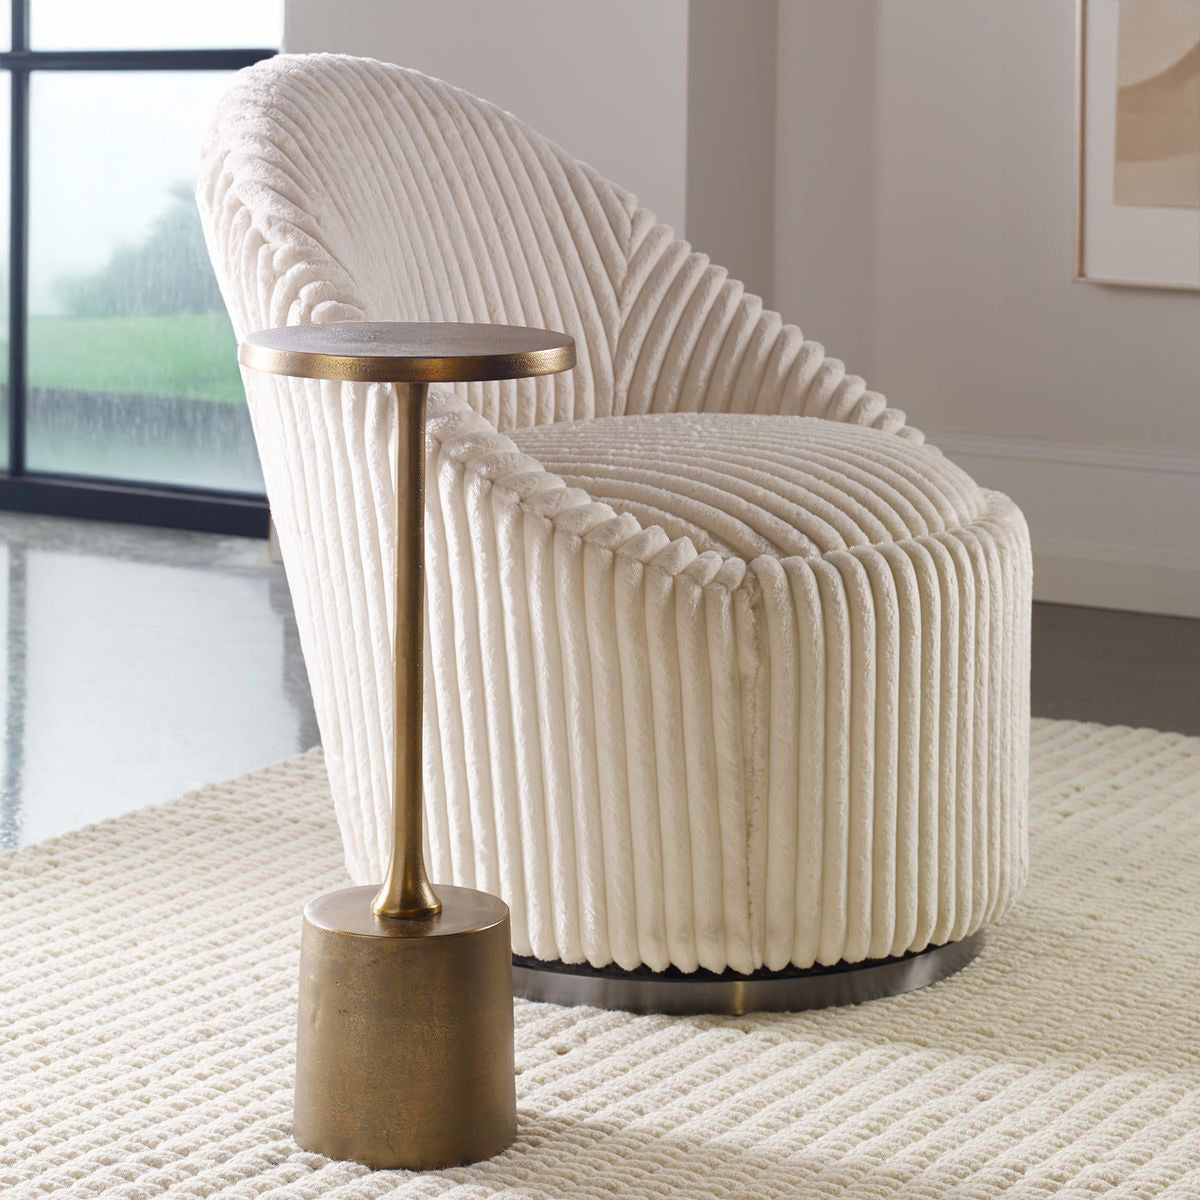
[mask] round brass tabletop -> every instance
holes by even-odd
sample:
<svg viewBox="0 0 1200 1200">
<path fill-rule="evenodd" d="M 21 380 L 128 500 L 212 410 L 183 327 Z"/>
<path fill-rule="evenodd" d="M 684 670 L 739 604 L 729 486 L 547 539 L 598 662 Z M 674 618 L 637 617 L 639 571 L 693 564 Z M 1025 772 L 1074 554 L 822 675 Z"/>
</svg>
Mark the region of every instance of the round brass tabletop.
<svg viewBox="0 0 1200 1200">
<path fill-rule="evenodd" d="M 386 383 L 447 383 L 512 379 L 552 374 L 570 369 L 576 362 L 574 339 L 566 334 L 528 327 L 451 322 L 435 323 L 338 322 L 281 327 L 250 334 L 239 346 L 239 363 L 250 369 L 303 378 Z"/>
</svg>

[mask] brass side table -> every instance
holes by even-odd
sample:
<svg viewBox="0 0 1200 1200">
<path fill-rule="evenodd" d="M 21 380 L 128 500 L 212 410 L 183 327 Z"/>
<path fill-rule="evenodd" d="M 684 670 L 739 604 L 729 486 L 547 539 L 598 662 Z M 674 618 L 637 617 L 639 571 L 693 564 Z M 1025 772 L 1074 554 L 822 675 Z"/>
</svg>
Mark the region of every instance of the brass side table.
<svg viewBox="0 0 1200 1200">
<path fill-rule="evenodd" d="M 335 323 L 273 329 L 249 336 L 239 348 L 239 362 L 250 369 L 303 378 L 392 384 L 397 404 L 395 605 L 394 613 L 393 845 L 383 886 L 352 887 L 316 897 L 303 910 L 294 1135 L 302 1148 L 375 1167 L 441 1168 L 491 1157 L 510 1144 L 516 1132 L 511 949 L 508 908 L 499 898 L 476 890 L 429 883 L 423 859 L 422 737 L 424 580 L 423 571 L 425 428 L 428 384 L 520 378 L 562 372 L 576 363 L 572 337 L 530 328 L 466 324 Z"/>
</svg>

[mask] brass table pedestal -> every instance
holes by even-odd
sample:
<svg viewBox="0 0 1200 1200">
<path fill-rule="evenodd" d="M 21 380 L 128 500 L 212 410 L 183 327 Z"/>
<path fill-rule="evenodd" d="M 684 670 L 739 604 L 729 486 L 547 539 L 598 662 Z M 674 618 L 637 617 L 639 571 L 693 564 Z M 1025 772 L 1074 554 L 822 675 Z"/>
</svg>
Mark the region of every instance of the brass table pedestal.
<svg viewBox="0 0 1200 1200">
<path fill-rule="evenodd" d="M 438 884 L 442 912 L 428 919 L 388 920 L 371 913 L 374 886 L 343 889 L 311 900 L 304 910 L 293 1132 L 298 1145 L 334 1158 L 362 1162 L 375 1167 L 435 1168 L 487 1158 L 509 1146 L 515 1134 L 512 979 L 508 909 L 500 899 L 482 892 Z"/>
<path fill-rule="evenodd" d="M 280 375 L 394 385 L 397 406 L 394 634 L 393 842 L 384 884 L 344 889 L 315 898 L 304 908 L 293 1134 L 302 1148 L 379 1168 L 437 1169 L 491 1157 L 510 1144 L 516 1133 L 511 944 L 508 909 L 499 898 L 475 890 L 429 883 L 423 862 L 422 734 L 424 605 L 423 555 L 426 398 L 429 384 L 518 378 L 559 372 L 574 366 L 574 340 L 562 334 L 518 327 L 460 324 L 333 323 L 268 330 L 248 337 L 238 352 L 243 366 Z"/>
</svg>

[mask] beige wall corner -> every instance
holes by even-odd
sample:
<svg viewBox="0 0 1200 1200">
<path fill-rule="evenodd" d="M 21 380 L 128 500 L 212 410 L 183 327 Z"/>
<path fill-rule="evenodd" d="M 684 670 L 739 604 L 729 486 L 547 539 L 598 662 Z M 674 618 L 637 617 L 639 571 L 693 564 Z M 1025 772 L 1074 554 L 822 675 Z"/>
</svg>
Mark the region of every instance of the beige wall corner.
<svg viewBox="0 0 1200 1200">
<path fill-rule="evenodd" d="M 872 380 L 875 201 L 877 166 L 877 77 L 878 0 L 841 4 L 779 0 L 777 77 L 774 301 L 785 320 L 795 323 L 861 374 Z"/>
<path fill-rule="evenodd" d="M 736 4 L 723 0 L 691 0 L 688 35 L 687 236 L 696 246 L 773 306 L 774 277 L 776 51 L 779 0 L 750 0 Z"/>
</svg>

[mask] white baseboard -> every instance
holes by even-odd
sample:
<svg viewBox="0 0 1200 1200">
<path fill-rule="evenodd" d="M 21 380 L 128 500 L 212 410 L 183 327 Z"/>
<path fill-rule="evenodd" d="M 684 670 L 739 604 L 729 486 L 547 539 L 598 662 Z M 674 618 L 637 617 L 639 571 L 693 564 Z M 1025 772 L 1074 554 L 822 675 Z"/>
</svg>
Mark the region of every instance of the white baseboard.
<svg viewBox="0 0 1200 1200">
<path fill-rule="evenodd" d="M 1094 444 L 982 434 L 928 432 L 928 438 L 983 485 L 1006 492 L 1022 507 L 1030 526 L 1034 552 L 1034 596 L 1041 600 L 1200 618 L 1200 454 L 1125 448 Z"/>
</svg>

